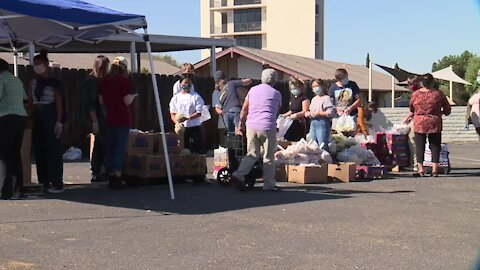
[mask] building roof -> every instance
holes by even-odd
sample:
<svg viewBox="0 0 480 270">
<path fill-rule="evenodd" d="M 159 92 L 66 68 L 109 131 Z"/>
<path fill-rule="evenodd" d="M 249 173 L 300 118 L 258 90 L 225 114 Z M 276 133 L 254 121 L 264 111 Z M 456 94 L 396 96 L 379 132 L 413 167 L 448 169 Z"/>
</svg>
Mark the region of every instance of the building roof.
<svg viewBox="0 0 480 270">
<path fill-rule="evenodd" d="M 349 78 L 357 83 L 361 89 L 368 90 L 368 77 L 369 69 L 365 66 L 322 60 L 309 58 L 287 54 L 239 46 L 229 48 L 217 53 L 216 58 L 218 59 L 226 55 L 228 56 L 233 53 L 237 54 L 273 68 L 288 74 L 297 76 L 304 79 L 314 79 L 318 78 L 325 79 L 330 79 L 334 78 L 334 73 L 337 68 L 345 68 L 349 74 Z M 373 70 L 372 75 L 372 85 L 374 90 L 379 91 L 391 91 L 391 76 L 385 74 L 377 71 Z M 211 58 L 207 58 L 195 64 L 195 68 L 199 68 L 209 63 Z M 405 91 L 405 88 L 395 85 L 395 90 Z"/>
<path fill-rule="evenodd" d="M 48 56 L 52 66 L 63 68 L 76 69 L 91 69 L 95 58 L 99 54 L 78 54 L 56 53 L 49 53 Z M 158 59 L 154 59 L 155 70 L 157 74 L 161 74 L 170 75 L 177 72 L 181 69 Z M 145 69 L 150 70 L 150 66 L 146 54 L 142 54 L 141 61 L 140 70 Z M 121 53 L 119 54 L 102 54 L 112 60 L 117 56 L 122 56 L 126 58 L 131 63 L 130 54 Z M 13 55 L 9 53 L 0 52 L 0 57 L 7 61 L 8 63 L 13 64 Z M 29 60 L 23 57 L 18 57 L 18 65 L 29 65 Z"/>
</svg>

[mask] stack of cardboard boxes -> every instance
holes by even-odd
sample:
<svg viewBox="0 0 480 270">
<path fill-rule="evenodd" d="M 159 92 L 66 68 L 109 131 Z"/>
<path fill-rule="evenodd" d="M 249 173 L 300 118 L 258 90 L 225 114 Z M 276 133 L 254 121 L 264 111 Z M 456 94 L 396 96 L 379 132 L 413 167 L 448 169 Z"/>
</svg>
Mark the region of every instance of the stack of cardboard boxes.
<svg viewBox="0 0 480 270">
<path fill-rule="evenodd" d="M 163 178 L 167 177 L 167 168 L 165 160 L 164 151 L 161 133 L 130 133 L 127 148 L 127 156 L 124 169 L 124 175 L 138 177 L 147 179 L 156 178 Z M 207 173 L 206 156 L 195 154 L 180 154 L 183 147 L 182 139 L 177 135 L 173 133 L 165 133 L 167 149 L 169 156 L 172 175 L 176 177 L 195 176 L 203 176 Z"/>
</svg>

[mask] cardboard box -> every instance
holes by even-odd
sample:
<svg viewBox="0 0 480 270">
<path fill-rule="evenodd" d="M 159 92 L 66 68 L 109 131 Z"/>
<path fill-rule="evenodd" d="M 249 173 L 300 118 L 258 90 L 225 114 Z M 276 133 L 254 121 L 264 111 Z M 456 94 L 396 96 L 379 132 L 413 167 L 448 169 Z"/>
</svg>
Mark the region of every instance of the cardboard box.
<svg viewBox="0 0 480 270">
<path fill-rule="evenodd" d="M 322 165 L 304 166 L 288 165 L 288 182 L 306 184 L 328 183 L 328 173 L 327 164 L 320 164 Z"/>
<path fill-rule="evenodd" d="M 409 139 L 408 134 L 397 134 L 387 133 L 386 136 L 387 143 L 390 145 L 407 144 L 408 144 Z"/>
<path fill-rule="evenodd" d="M 173 176 L 187 176 L 187 168 L 186 164 L 187 158 L 186 160 L 185 156 L 177 155 L 170 155 L 170 161 L 171 171 Z"/>
<path fill-rule="evenodd" d="M 333 179 L 334 180 L 338 180 L 342 182 L 349 183 L 347 182 L 355 181 L 356 177 L 356 165 L 355 163 L 345 162 L 346 163 L 330 164 L 328 166 L 328 177 Z"/>
<path fill-rule="evenodd" d="M 205 155 L 188 155 L 183 157 L 186 159 L 186 175 L 193 176 L 199 176 L 207 174 L 207 170 L 206 157 Z"/>
<path fill-rule="evenodd" d="M 276 181 L 279 182 L 288 182 L 288 176 L 289 170 L 288 165 L 284 164 L 280 165 L 276 165 L 275 176 Z"/>
<path fill-rule="evenodd" d="M 136 133 L 130 132 L 127 147 L 127 155 L 148 154 L 153 154 L 154 138 L 151 134 L 145 133 Z"/>
<path fill-rule="evenodd" d="M 387 178 L 388 176 L 388 169 L 386 166 L 380 165 L 369 166 L 363 165 L 358 165 L 360 166 L 356 166 L 356 178 L 359 179 L 376 179 Z"/>
<path fill-rule="evenodd" d="M 167 177 L 166 165 L 164 156 L 156 155 L 147 155 L 149 156 L 144 156 L 142 159 L 142 169 L 139 174 L 138 176 L 142 177 L 143 178 L 158 178 Z"/>
<path fill-rule="evenodd" d="M 214 168 L 217 167 L 228 167 L 228 155 L 227 150 L 226 148 L 222 148 L 220 149 L 215 149 L 214 152 Z"/>
<path fill-rule="evenodd" d="M 25 129 L 24 134 L 21 151 L 22 162 L 23 176 L 23 183 L 31 183 L 32 177 L 31 158 L 31 154 L 32 130 L 30 129 Z"/>
<path fill-rule="evenodd" d="M 124 166 L 123 174 L 127 176 L 139 176 L 142 170 L 144 170 L 143 163 L 143 156 L 137 155 L 127 155 Z"/>
<path fill-rule="evenodd" d="M 180 138 L 180 136 L 174 133 L 166 133 L 165 136 L 167 147 L 167 149 L 168 153 L 172 154 L 176 154 L 180 153 L 183 148 L 183 139 Z M 152 133 L 151 135 L 153 138 L 153 153 L 159 155 L 163 155 L 164 153 L 163 146 L 162 137 L 161 133 Z"/>
</svg>

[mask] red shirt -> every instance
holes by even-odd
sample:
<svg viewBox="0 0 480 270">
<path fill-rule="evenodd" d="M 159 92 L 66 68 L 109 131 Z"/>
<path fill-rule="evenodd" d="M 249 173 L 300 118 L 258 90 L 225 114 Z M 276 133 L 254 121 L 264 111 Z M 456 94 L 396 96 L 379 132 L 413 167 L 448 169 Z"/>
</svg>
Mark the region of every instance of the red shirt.
<svg viewBox="0 0 480 270">
<path fill-rule="evenodd" d="M 120 75 L 110 78 L 104 78 L 100 81 L 99 86 L 100 94 L 103 100 L 103 104 L 106 112 L 106 118 L 105 116 L 106 125 L 112 127 L 125 127 L 130 128 L 132 123 L 129 107 L 125 104 L 123 99 L 126 95 L 131 94 L 132 88 L 130 81 L 126 78 Z"/>
<path fill-rule="evenodd" d="M 442 114 L 449 115 L 451 110 L 450 104 L 444 94 L 438 90 L 431 90 L 427 91 L 417 90 L 412 94 L 410 102 L 410 109 L 414 114 L 414 132 L 424 134 L 440 133 L 442 130 Z"/>
</svg>

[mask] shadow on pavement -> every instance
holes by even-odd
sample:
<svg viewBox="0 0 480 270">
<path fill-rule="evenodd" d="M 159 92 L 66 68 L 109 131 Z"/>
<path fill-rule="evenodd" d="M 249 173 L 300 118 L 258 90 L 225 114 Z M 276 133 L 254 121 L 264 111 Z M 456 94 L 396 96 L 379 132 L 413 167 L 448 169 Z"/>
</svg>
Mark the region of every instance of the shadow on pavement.
<svg viewBox="0 0 480 270">
<path fill-rule="evenodd" d="M 383 192 L 337 189 L 321 186 L 298 186 L 284 187 L 280 192 L 265 192 L 258 186 L 247 192 L 241 192 L 232 187 L 222 187 L 214 183 L 205 183 L 201 184 L 183 184 L 175 186 L 176 200 L 170 200 L 168 186 L 154 186 L 130 188 L 120 191 L 112 191 L 105 187 L 97 187 L 89 185 L 76 185 L 68 186 L 63 194 L 48 195 L 43 199 L 51 199 L 113 207 L 155 211 L 166 215 L 173 214 L 183 214 L 188 215 L 209 214 L 246 209 L 298 203 L 313 201 L 344 199 L 352 198 L 351 194 L 372 193 L 401 193 L 413 191 L 401 191 Z"/>
</svg>

